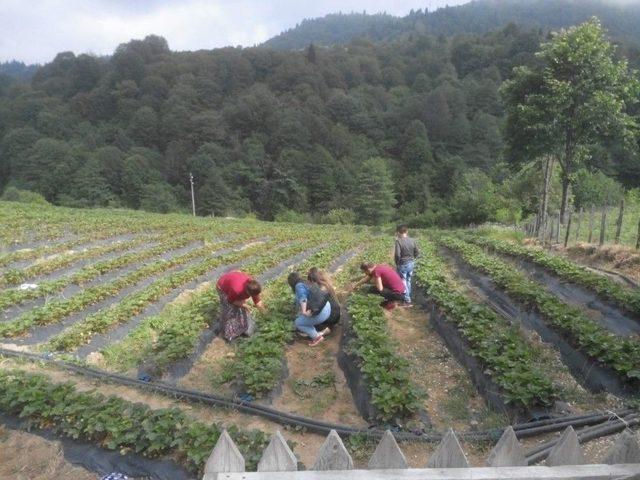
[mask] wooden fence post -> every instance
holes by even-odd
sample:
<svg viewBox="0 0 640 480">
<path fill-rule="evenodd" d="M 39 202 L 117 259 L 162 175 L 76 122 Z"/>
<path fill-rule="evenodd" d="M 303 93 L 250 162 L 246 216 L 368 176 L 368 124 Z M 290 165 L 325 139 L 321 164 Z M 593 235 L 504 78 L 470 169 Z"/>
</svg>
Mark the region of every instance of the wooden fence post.
<svg viewBox="0 0 640 480">
<path fill-rule="evenodd" d="M 636 246 L 636 250 L 640 250 L 640 219 L 638 225 L 638 230 Z"/>
<path fill-rule="evenodd" d="M 616 229 L 616 233 L 614 242 L 616 245 L 620 243 L 620 239 L 622 227 L 624 211 L 625 204 L 624 199 L 624 197 L 621 201 L 620 206 L 619 213 L 617 221 Z"/>
<path fill-rule="evenodd" d="M 220 436 L 213 450 L 206 463 L 204 480 L 216 480 L 218 477 L 218 473 L 229 472 L 245 472 L 245 460 L 225 428 Z"/>
<path fill-rule="evenodd" d="M 494 467 L 521 466 L 527 466 L 527 460 L 522 446 L 518 440 L 512 427 L 510 425 L 505 431 L 496 445 L 492 450 L 486 462 L 487 466 Z"/>
<path fill-rule="evenodd" d="M 592 243 L 593 235 L 593 228 L 595 213 L 595 206 L 591 205 L 589 220 L 589 228 L 588 243 L 590 244 Z"/>
<path fill-rule="evenodd" d="M 264 452 L 260 461 L 257 467 L 258 472 L 297 471 L 297 459 L 295 455 L 289 447 L 286 441 L 279 431 L 276 431 Z"/>
<path fill-rule="evenodd" d="M 434 453 L 430 458 L 427 464 L 427 468 L 465 468 L 469 467 L 468 461 L 453 430 L 449 429 Z"/>
<path fill-rule="evenodd" d="M 332 430 L 321 447 L 315 462 L 311 470 L 317 471 L 334 470 L 351 470 L 355 467 L 352 459 L 339 436 L 335 430 Z"/>
<path fill-rule="evenodd" d="M 567 248 L 570 232 L 570 230 L 572 223 L 572 213 L 570 210 L 569 214 L 565 236 L 564 243 L 564 248 Z"/>
<path fill-rule="evenodd" d="M 606 237 L 606 232 L 607 210 L 607 205 L 605 205 L 602 212 L 600 234 L 599 245 L 602 246 L 604 245 Z"/>
<path fill-rule="evenodd" d="M 630 429 L 625 429 L 618 437 L 614 445 L 609 449 L 601 463 L 613 465 L 616 464 L 627 464 L 640 463 L 640 445 Z"/>
<path fill-rule="evenodd" d="M 407 461 L 403 453 L 400 449 L 392 433 L 388 430 L 387 430 L 378 445 L 368 464 L 368 468 L 371 470 L 378 469 L 407 469 L 408 465 Z"/>
<path fill-rule="evenodd" d="M 575 241 L 577 242 L 579 241 L 579 237 L 582 220 L 584 212 L 584 207 L 581 207 L 578 216 L 576 228 L 575 237 Z"/>
<path fill-rule="evenodd" d="M 548 466 L 575 465 L 582 465 L 586 463 L 577 435 L 574 430 L 570 425 L 563 433 L 561 437 L 549 454 L 545 463 Z"/>
</svg>

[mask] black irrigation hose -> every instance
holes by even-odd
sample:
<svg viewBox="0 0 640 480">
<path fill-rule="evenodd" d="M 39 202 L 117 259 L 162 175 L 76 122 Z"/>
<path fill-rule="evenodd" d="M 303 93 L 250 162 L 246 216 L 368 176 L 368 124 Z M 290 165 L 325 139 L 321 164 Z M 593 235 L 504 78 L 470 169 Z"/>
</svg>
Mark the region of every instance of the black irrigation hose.
<svg viewBox="0 0 640 480">
<path fill-rule="evenodd" d="M 632 410 L 624 410 L 626 411 L 616 412 L 616 415 L 610 414 L 605 414 L 593 415 L 585 418 L 561 421 L 555 422 L 554 424 L 530 428 L 523 430 L 516 430 L 515 433 L 518 438 L 526 438 L 552 432 L 558 431 L 570 426 L 575 428 L 585 426 L 591 426 L 612 420 L 612 417 L 628 415 L 634 411 Z"/>
<path fill-rule="evenodd" d="M 598 425 L 587 428 L 579 432 L 578 436 L 582 435 L 587 432 L 608 426 L 617 422 L 623 423 L 628 421 L 627 419 L 635 418 L 636 414 L 624 416 L 624 421 L 619 420 L 621 417 L 610 417 L 608 421 L 603 424 Z M 527 452 L 527 456 L 532 456 L 544 451 L 550 450 L 557 443 L 558 439 L 554 439 L 537 446 L 534 448 Z"/>
<path fill-rule="evenodd" d="M 603 424 L 584 429 L 577 434 L 580 443 L 583 444 L 589 441 L 606 436 L 618 433 L 628 428 L 640 425 L 640 415 L 634 414 L 621 418 L 616 418 Z M 546 458 L 558 441 L 557 439 L 541 445 L 527 452 L 526 456 L 529 466 L 536 463 Z"/>
<path fill-rule="evenodd" d="M 58 367 L 87 377 L 114 382 L 121 385 L 148 390 L 170 397 L 232 409 L 247 414 L 260 416 L 276 423 L 296 428 L 303 428 L 309 431 L 326 435 L 333 429 L 345 436 L 359 434 L 380 438 L 386 431 L 379 429 L 361 429 L 317 420 L 280 411 L 264 405 L 249 403 L 236 399 L 182 389 L 159 382 L 147 382 L 122 375 L 95 369 L 33 353 L 0 348 L 0 356 L 12 357 L 32 361 L 49 363 Z M 529 437 L 531 432 L 546 429 L 544 433 L 562 430 L 570 425 L 582 426 L 602 422 L 613 416 L 626 415 L 634 410 L 625 410 L 605 415 L 598 413 L 563 417 L 516 425 L 512 426 L 519 438 Z M 393 432 L 397 440 L 437 442 L 443 438 L 443 434 L 429 433 Z M 502 433 L 502 428 L 482 431 L 458 433 L 459 437 L 470 440 L 497 440 Z"/>
<path fill-rule="evenodd" d="M 581 420 L 594 417 L 600 415 L 600 414 L 592 412 L 587 414 L 571 415 L 530 422 L 513 426 L 513 428 L 516 433 L 520 430 L 554 424 L 571 420 Z M 616 415 L 621 416 L 627 415 L 634 412 L 633 408 L 615 412 Z M 609 414 L 609 416 L 613 415 L 613 412 Z"/>
</svg>

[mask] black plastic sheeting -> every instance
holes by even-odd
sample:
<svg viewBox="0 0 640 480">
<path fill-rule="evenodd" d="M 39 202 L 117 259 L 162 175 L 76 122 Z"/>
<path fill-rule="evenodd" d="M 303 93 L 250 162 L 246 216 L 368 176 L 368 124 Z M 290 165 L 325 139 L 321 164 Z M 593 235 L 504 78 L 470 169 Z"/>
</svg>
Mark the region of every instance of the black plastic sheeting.
<svg viewBox="0 0 640 480">
<path fill-rule="evenodd" d="M 623 379 L 612 369 L 604 366 L 595 360 L 587 356 L 574 347 L 562 336 L 546 324 L 545 319 L 535 311 L 531 311 L 510 298 L 505 292 L 496 285 L 490 277 L 472 268 L 461 259 L 459 255 L 453 254 L 447 249 L 443 249 L 442 253 L 444 257 L 452 260 L 459 276 L 469 281 L 480 290 L 488 305 L 498 313 L 504 316 L 516 325 L 522 325 L 526 328 L 537 332 L 543 341 L 553 346 L 561 355 L 563 362 L 577 381 L 587 389 L 593 392 L 608 392 L 621 397 L 635 397 L 640 389 L 640 382 L 628 382 Z"/>
<path fill-rule="evenodd" d="M 167 458 L 151 459 L 130 453 L 122 455 L 117 451 L 110 450 L 77 440 L 57 436 L 52 430 L 31 429 L 29 433 L 37 435 L 49 441 L 57 441 L 61 442 L 64 458 L 70 463 L 81 466 L 101 476 L 114 472 L 122 473 L 132 478 L 141 478 L 153 480 L 193 480 L 197 477 Z M 28 422 L 0 413 L 0 423 L 12 430 L 28 430 Z"/>
<path fill-rule="evenodd" d="M 449 351 L 466 370 L 476 388 L 493 410 L 503 413 L 513 422 L 518 421 L 528 421 L 532 418 L 546 418 L 550 416 L 543 412 L 532 412 L 517 408 L 507 403 L 500 387 L 485 373 L 481 363 L 470 353 L 470 347 L 466 341 L 460 334 L 454 324 L 448 321 L 446 317 L 432 300 L 428 299 L 420 287 L 413 290 L 415 303 L 429 312 L 432 326 L 445 343 Z"/>
<path fill-rule="evenodd" d="M 351 318 L 346 308 L 341 308 L 341 317 L 342 335 L 340 340 L 338 354 L 337 358 L 338 364 L 343 371 L 348 385 L 351 391 L 353 400 L 360 415 L 368 422 L 374 423 L 377 416 L 377 408 L 373 405 L 371 396 L 368 390 L 362 373 L 359 366 L 359 360 L 357 356 L 350 352 L 350 344 L 353 338 L 353 332 L 351 326 Z"/>
<path fill-rule="evenodd" d="M 613 333 L 622 336 L 640 335 L 640 318 L 626 312 L 614 303 L 601 299 L 597 294 L 571 282 L 564 281 L 543 267 L 527 260 L 506 255 L 497 254 L 501 257 L 514 263 L 534 279 L 543 284 L 546 288 L 564 301 L 584 310 L 588 316 Z"/>
</svg>

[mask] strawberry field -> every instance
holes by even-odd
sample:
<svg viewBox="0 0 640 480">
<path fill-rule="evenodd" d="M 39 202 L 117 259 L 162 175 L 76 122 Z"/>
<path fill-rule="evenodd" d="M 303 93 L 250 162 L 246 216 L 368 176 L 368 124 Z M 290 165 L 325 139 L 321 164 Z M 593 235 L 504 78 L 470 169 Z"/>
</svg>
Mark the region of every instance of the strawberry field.
<svg viewBox="0 0 640 480">
<path fill-rule="evenodd" d="M 392 264 L 393 230 L 354 226 L 306 225 L 145 213 L 125 210 L 78 210 L 0 202 L 0 342 L 3 354 L 0 372 L 0 408 L 2 413 L 27 420 L 30 425 L 115 450 L 170 459 L 192 474 L 200 470 L 223 428 L 228 429 L 249 461 L 265 446 L 269 433 L 287 424 L 292 442 L 309 443 L 325 424 L 353 433 L 347 446 L 357 452 L 368 444 L 357 436 L 371 426 L 390 427 L 417 440 L 438 434 L 450 426 L 465 432 L 475 430 L 486 436 L 509 424 L 563 414 L 615 409 L 637 404 L 640 393 L 640 291 L 599 274 L 557 254 L 481 232 L 412 232 L 422 251 L 414 273 L 415 306 L 387 312 L 379 307 L 380 298 L 353 287 L 362 261 Z M 322 345 L 312 348 L 295 334 L 293 296 L 285 278 L 293 270 L 305 272 L 314 265 L 331 273 L 342 307 L 342 321 Z M 218 301 L 215 280 L 232 269 L 247 271 L 262 283 L 266 312 L 256 313 L 257 329 L 253 336 L 226 343 L 216 336 Z M 196 406 L 177 399 L 170 404 L 156 396 L 140 398 L 127 391 L 156 385 L 185 395 L 233 407 Z"/>
</svg>

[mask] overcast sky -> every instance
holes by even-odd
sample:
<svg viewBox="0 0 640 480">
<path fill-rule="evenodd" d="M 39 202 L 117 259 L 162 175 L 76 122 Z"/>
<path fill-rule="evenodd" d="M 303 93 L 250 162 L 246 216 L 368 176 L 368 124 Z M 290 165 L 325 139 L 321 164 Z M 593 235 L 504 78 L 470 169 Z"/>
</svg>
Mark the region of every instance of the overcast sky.
<svg viewBox="0 0 640 480">
<path fill-rule="evenodd" d="M 49 62 L 58 52 L 71 50 L 77 53 L 111 54 L 119 44 L 134 38 L 140 39 L 149 34 L 157 34 L 166 38 L 172 50 L 187 50 L 208 49 L 232 45 L 250 46 L 262 42 L 299 22 L 304 18 L 312 18 L 335 12 L 365 11 L 372 13 L 385 11 L 390 14 L 405 15 L 412 9 L 425 8 L 432 10 L 442 6 L 466 3 L 470 0 L 207 0 L 0 0 L 0 61 L 15 59 L 31 63 Z"/>
</svg>

